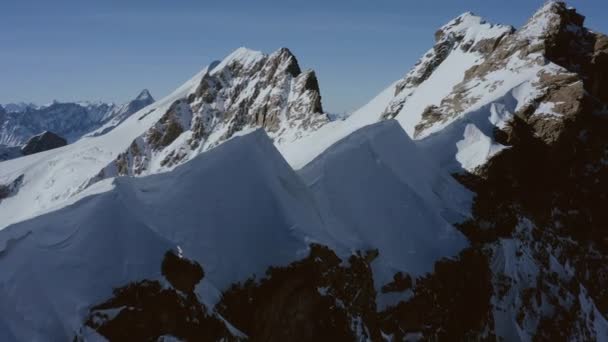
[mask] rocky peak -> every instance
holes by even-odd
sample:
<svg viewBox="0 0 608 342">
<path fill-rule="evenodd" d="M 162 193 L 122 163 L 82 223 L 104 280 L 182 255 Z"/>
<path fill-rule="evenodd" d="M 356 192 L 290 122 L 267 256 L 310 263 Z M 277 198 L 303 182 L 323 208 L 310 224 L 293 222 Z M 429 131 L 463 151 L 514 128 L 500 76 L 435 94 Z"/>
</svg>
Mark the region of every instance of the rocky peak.
<svg viewBox="0 0 608 342">
<path fill-rule="evenodd" d="M 293 77 L 297 77 L 301 72 L 298 62 L 296 58 L 289 49 L 285 48 L 281 48 L 269 56 L 269 60 L 276 60 L 279 67 L 278 70 L 283 70 L 290 74 Z"/>
<path fill-rule="evenodd" d="M 437 43 L 395 87 L 395 97 L 384 110 L 384 117 L 411 116 L 402 120 L 412 123 L 416 122 L 412 135 L 417 138 L 423 138 L 445 127 L 458 118 L 504 96 L 517 96 L 516 106 L 508 105 L 508 116 L 517 116 L 532 126 L 536 133 L 547 143 L 554 143 L 566 121 L 592 108 L 594 100 L 586 99 L 587 93 L 598 99 L 608 99 L 608 91 L 605 85 L 608 79 L 608 39 L 603 35 L 592 32 L 583 27 L 584 17 L 560 1 L 550 1 L 537 11 L 521 29 L 517 30 L 509 26 L 493 25 L 470 13 L 463 14 L 442 27 L 436 34 Z M 441 100 L 419 108 L 422 104 L 407 105 L 433 74 L 438 79 L 461 80 L 453 83 L 450 90 L 441 95 Z M 461 70 L 449 70 L 440 68 L 447 59 L 453 60 L 465 71 L 463 76 L 456 76 Z M 520 92 L 513 90 L 515 86 L 530 89 L 525 96 Z M 463 59 L 473 61 L 468 65 L 462 64 Z M 509 79 L 515 82 L 509 86 Z"/>
<path fill-rule="evenodd" d="M 127 104 L 126 108 L 121 107 L 113 113 L 112 117 L 120 117 L 122 121 L 132 114 L 149 105 L 155 102 L 155 100 L 147 89 L 145 89 L 140 92 L 136 98 L 132 100 Z"/>
<path fill-rule="evenodd" d="M 245 48 L 239 48 L 222 60 L 209 66 L 194 85 L 191 91 L 162 109 L 163 113 L 158 120 L 146 133 L 134 140 L 129 148 L 95 177 L 92 181 L 116 175 L 137 175 L 152 172 L 151 168 L 169 168 L 191 159 L 199 153 L 214 147 L 242 131 L 261 127 L 276 141 L 292 141 L 306 135 L 330 120 L 323 111 L 318 81 L 313 70 L 302 71 L 296 58 L 288 48 L 282 48 L 269 55 Z"/>
<path fill-rule="evenodd" d="M 135 99 L 135 100 L 142 101 L 146 101 L 151 103 L 154 102 L 154 99 L 148 90 L 149 89 L 143 89 L 140 93 Z"/>
<path fill-rule="evenodd" d="M 382 116 L 386 118 L 395 118 L 403 108 L 415 89 L 430 78 L 439 67 L 451 54 L 467 54 L 481 60 L 494 51 L 502 40 L 513 33 L 515 29 L 511 26 L 491 24 L 470 12 L 467 12 L 455 18 L 439 29 L 435 34 L 436 42 L 432 49 L 427 52 L 395 87 L 395 98 L 385 110 Z"/>
<path fill-rule="evenodd" d="M 535 13 L 521 29 L 517 33 L 519 41 L 521 39 L 532 46 L 527 48 L 530 51 L 540 51 L 550 53 L 550 51 L 563 37 L 564 33 L 573 34 L 578 34 L 582 33 L 585 16 L 578 14 L 574 8 L 567 7 L 565 3 L 561 1 L 549 1 Z"/>
<path fill-rule="evenodd" d="M 67 141 L 63 138 L 52 132 L 46 131 L 29 139 L 25 145 L 21 148 L 22 154 L 27 155 L 37 153 L 64 146 L 67 145 Z"/>
</svg>

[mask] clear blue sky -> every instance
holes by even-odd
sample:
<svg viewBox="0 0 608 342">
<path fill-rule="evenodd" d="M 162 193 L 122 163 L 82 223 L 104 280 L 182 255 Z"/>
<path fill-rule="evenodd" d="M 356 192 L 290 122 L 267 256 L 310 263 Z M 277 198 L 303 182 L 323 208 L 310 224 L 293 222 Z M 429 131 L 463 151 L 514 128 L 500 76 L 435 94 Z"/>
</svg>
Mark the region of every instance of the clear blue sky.
<svg viewBox="0 0 608 342">
<path fill-rule="evenodd" d="M 490 21 L 520 26 L 545 1 L 541 0 L 345 0 L 341 1 L 321 0 L 280 1 L 250 0 L 231 1 L 173 0 L 0 0 L 0 103 L 19 101 L 49 102 L 53 100 L 100 100 L 121 102 L 135 96 L 140 89 L 148 88 L 157 99 L 164 96 L 213 60 L 220 59 L 241 45 L 268 53 L 286 45 L 296 54 L 302 67 L 315 69 L 319 79 L 325 108 L 333 113 L 356 109 L 393 81 L 401 77 L 432 44 L 435 30 L 450 19 L 466 11 L 472 11 Z M 599 31 L 608 32 L 608 0 L 573 0 L 568 3 L 587 16 L 587 26 Z"/>
</svg>

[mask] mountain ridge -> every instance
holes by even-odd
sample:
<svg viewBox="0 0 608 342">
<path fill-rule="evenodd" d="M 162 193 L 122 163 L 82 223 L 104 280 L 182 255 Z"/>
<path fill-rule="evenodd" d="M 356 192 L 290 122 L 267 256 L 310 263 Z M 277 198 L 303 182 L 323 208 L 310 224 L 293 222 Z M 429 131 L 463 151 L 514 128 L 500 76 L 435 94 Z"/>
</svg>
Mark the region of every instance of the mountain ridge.
<svg viewBox="0 0 608 342">
<path fill-rule="evenodd" d="M 66 138 L 70 143 L 104 126 L 105 132 L 110 130 L 136 111 L 154 102 L 153 98 L 147 90 L 142 90 L 136 98 L 122 105 L 100 102 L 62 102 L 54 101 L 50 104 L 39 106 L 35 105 L 15 106 L 13 110 L 0 115 L 0 145 L 6 145 L 10 147 L 22 145 L 31 137 L 44 131 L 51 131 Z"/>
<path fill-rule="evenodd" d="M 154 321 L 161 299 L 171 298 L 169 307 L 186 307 L 206 318 L 195 330 L 211 329 L 227 340 L 264 339 L 293 340 L 327 336 L 343 340 L 608 340 L 608 238 L 606 234 L 608 123 L 608 38 L 584 27 L 584 17 L 561 1 L 546 2 L 522 28 L 491 24 L 467 12 L 437 30 L 435 46 L 407 73 L 361 109 L 341 121 L 331 121 L 322 111 L 320 88 L 314 72 L 302 71 L 290 51 L 282 48 L 269 55 L 242 48 L 206 68 L 167 97 L 129 117 L 105 135 L 88 137 L 69 146 L 0 164 L 0 224 L 1 262 L 6 270 L 0 276 L 0 334 L 23 339 L 45 334 L 86 339 L 132 332 L 150 339 L 190 336 L 182 325 Z M 192 268 L 202 268 L 185 287 L 174 281 L 162 265 L 170 250 Z M 13 284 L 29 283 L 33 269 L 66 272 L 42 291 Z M 107 269 L 94 295 L 88 292 L 94 277 L 77 277 L 67 266 Z M 122 246 L 112 260 L 126 267 L 104 267 L 105 258 L 90 253 L 113 243 Z M 14 317 L 42 314 L 52 309 L 43 329 L 35 331 Z M 78 251 L 71 262 L 62 264 L 63 251 Z M 67 296 L 62 289 L 71 287 L 80 296 Z M 102 218 L 112 211 L 110 231 Z M 27 290 L 40 294 L 28 303 Z M 141 233 L 150 243 L 135 242 Z M 141 299 L 128 291 L 150 294 Z M 132 322 L 155 327 L 147 331 Z M 38 259 L 53 266 L 41 269 Z M 150 255 L 144 262 L 138 255 Z"/>
</svg>

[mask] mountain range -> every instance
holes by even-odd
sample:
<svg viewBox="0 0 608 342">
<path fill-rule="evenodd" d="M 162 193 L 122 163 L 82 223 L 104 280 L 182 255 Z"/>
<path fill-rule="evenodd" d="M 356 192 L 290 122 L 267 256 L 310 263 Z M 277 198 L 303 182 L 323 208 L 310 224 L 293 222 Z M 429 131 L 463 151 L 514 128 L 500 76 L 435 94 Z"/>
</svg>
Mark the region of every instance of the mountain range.
<svg viewBox="0 0 608 342">
<path fill-rule="evenodd" d="M 323 111 L 320 85 L 313 70 L 302 70 L 292 52 L 284 47 L 270 54 L 242 48 L 211 64 L 165 98 L 155 102 L 146 91 L 124 106 L 55 104 L 48 107 L 8 106 L 10 112 L 0 110 L 0 141 L 20 146 L 28 136 L 47 129 L 68 139 L 69 145 L 0 162 L 0 339 L 4 341 L 73 340 L 221 341 L 226 340 L 309 341 L 313 340 L 402 341 L 420 340 L 607 341 L 608 333 L 608 121 L 608 36 L 585 28 L 583 15 L 560 1 L 549 1 L 520 28 L 489 23 L 472 13 L 463 13 L 436 31 L 434 46 L 406 73 L 360 109 L 339 120 Z"/>
<path fill-rule="evenodd" d="M 24 103 L 0 105 L 0 145 L 11 146 L 23 145 L 30 138 L 44 131 L 50 131 L 65 138 L 70 142 L 76 141 L 86 134 L 99 134 L 116 126 L 134 113 L 155 101 L 148 90 L 143 90 L 136 98 L 122 105 L 100 102 L 54 102 L 50 104 L 41 106 Z M 92 132 L 102 129 L 100 132 L 92 133 Z"/>
</svg>

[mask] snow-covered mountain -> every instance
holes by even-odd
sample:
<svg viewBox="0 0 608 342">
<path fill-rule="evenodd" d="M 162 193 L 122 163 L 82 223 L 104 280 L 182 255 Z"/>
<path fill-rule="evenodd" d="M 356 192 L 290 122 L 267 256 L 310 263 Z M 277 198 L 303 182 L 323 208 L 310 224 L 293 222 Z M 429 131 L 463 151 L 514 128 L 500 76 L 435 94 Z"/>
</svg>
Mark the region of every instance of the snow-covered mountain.
<svg viewBox="0 0 608 342">
<path fill-rule="evenodd" d="M 290 51 L 284 48 L 268 55 L 241 47 L 220 62 L 213 63 L 200 76 L 200 81 L 181 98 L 174 99 L 157 122 L 143 134 L 134 139 L 128 148 L 99 173 L 98 179 L 120 175 L 140 175 L 158 172 L 175 166 L 237 134 L 258 127 L 263 127 L 276 142 L 291 143 L 329 121 L 322 108 L 318 82 L 313 71 L 301 71 L 297 61 Z"/>
<path fill-rule="evenodd" d="M 11 113 L 16 112 L 23 112 L 30 108 L 35 109 L 39 107 L 39 106 L 33 103 L 19 102 L 15 103 L 11 103 L 5 104 L 2 106 L 6 111 Z"/>
<path fill-rule="evenodd" d="M 227 142 L 168 173 L 140 178 L 122 177 L 97 183 L 85 191 L 89 196 L 73 205 L 6 228 L 2 232 L 2 250 L 0 284 L 27 283 L 33 285 L 6 288 L 2 315 L 4 324 L 17 339 L 36 340 L 50 335 L 64 340 L 83 329 L 82 315 L 88 304 L 98 303 L 111 295 L 113 287 L 144 279 L 159 280 L 161 260 L 166 251 L 178 249 L 202 265 L 206 277 L 195 289 L 202 303 L 211 309 L 221 299 L 220 293 L 229 289 L 230 285 L 254 274 L 262 275 L 269 266 L 285 266 L 308 255 L 310 242 L 328 246 L 346 261 L 357 250 L 377 250 L 379 257 L 372 265 L 377 288 L 391 281 L 395 271 L 419 276 L 431 270 L 435 261 L 459 252 L 467 243 L 463 236 L 441 216 L 442 211 L 460 214 L 467 206 L 470 195 L 450 177 L 428 164 L 423 155 L 417 154 L 412 143 L 396 122 L 388 121 L 361 130 L 321 156 L 302 172 L 309 185 L 291 169 L 261 129 Z M 349 182 L 342 184 L 339 194 L 331 185 L 342 170 L 367 166 L 366 172 L 353 176 Z M 375 196 L 345 193 L 362 179 L 376 179 L 369 187 L 375 190 Z M 366 207 L 374 209 L 361 213 L 364 221 L 349 217 L 345 210 Z M 326 203 L 331 195 L 345 200 L 335 207 Z M 36 282 L 32 277 L 48 280 L 42 288 L 35 290 Z M 417 172 L 405 172 L 412 163 L 420 165 Z M 413 152 L 404 155 L 392 152 L 388 147 Z M 117 248 L 122 251 L 107 258 L 104 254 Z M 444 199 L 456 200 L 442 210 Z M 32 322 L 46 322 L 35 327 L 26 322 L 25 317 Z M 385 230 L 387 235 L 378 235 L 377 230 Z M 416 204 L 405 209 L 413 199 Z M 391 169 L 402 170 L 393 175 Z"/>
<path fill-rule="evenodd" d="M 269 55 L 242 48 L 201 71 L 172 94 L 126 118 L 106 134 L 93 133 L 68 146 L 0 163 L 0 228 L 0 305 L 0 336 L 7 340 L 119 339 L 300 340 L 576 340 L 608 341 L 608 220 L 605 209 L 608 204 L 608 37 L 584 28 L 584 17 L 561 2 L 549 1 L 522 28 L 491 24 L 467 12 L 437 30 L 434 45 L 407 74 L 347 118 L 333 122 L 322 110 L 320 89 L 313 71 L 301 71 L 295 58 L 286 48 Z"/>
<path fill-rule="evenodd" d="M 155 101 L 147 90 L 143 90 L 134 100 L 122 105 L 116 105 L 111 103 L 95 102 L 81 102 L 69 103 L 54 102 L 48 105 L 38 106 L 24 104 L 20 105 L 8 104 L 4 114 L 0 114 L 0 145 L 13 146 L 22 145 L 31 137 L 45 131 L 50 131 L 67 139 L 70 143 L 77 140 L 86 134 L 102 128 L 97 134 L 101 134 L 110 130 L 132 114 Z"/>
</svg>

